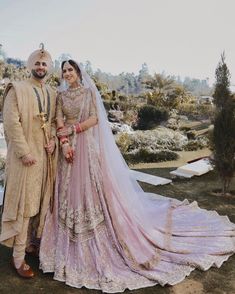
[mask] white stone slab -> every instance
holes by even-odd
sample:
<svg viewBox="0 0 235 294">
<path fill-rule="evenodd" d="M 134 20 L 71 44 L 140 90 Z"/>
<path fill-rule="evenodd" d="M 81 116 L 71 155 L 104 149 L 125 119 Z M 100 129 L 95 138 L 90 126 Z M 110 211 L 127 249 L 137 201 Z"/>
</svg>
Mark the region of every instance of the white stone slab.
<svg viewBox="0 0 235 294">
<path fill-rule="evenodd" d="M 184 177 L 189 178 L 193 176 L 199 176 L 208 172 L 213 169 L 213 168 L 208 159 L 200 159 L 200 160 L 187 164 L 178 168 L 174 171 L 170 172 L 171 174 L 180 176 Z"/>
<path fill-rule="evenodd" d="M 206 173 L 213 169 L 208 159 L 201 159 L 199 160 L 194 162 L 183 166 L 179 168 L 179 171 L 186 172 L 187 172 L 194 175 L 198 175 L 198 176 Z"/>
<path fill-rule="evenodd" d="M 184 172 L 180 171 L 177 169 L 178 170 L 171 171 L 170 174 L 181 177 L 190 178 L 194 175 Z"/>
<path fill-rule="evenodd" d="M 172 180 L 156 176 L 151 175 L 146 173 L 139 172 L 134 170 L 130 170 L 131 173 L 134 178 L 139 181 L 148 183 L 156 186 L 159 185 L 163 185 L 168 184 L 172 182 Z"/>
</svg>

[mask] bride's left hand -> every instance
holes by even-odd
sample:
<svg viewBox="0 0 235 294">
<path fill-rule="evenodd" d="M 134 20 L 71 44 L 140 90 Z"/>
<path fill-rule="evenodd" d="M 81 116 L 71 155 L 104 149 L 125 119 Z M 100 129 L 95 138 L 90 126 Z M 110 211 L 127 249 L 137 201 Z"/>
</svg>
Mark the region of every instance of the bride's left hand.
<svg viewBox="0 0 235 294">
<path fill-rule="evenodd" d="M 67 143 L 66 143 L 62 145 L 62 151 L 65 158 L 68 163 L 73 163 L 74 155 L 74 151 L 72 147 Z"/>
</svg>

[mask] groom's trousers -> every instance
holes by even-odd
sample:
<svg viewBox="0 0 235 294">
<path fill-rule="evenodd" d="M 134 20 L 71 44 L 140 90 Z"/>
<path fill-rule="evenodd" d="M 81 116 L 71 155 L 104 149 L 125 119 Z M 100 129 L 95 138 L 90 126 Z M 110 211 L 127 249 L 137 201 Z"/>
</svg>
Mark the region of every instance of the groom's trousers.
<svg viewBox="0 0 235 294">
<path fill-rule="evenodd" d="M 16 268 L 19 268 L 22 264 L 24 260 L 25 256 L 25 251 L 27 243 L 28 231 L 30 218 L 24 218 L 23 221 L 22 231 L 17 235 L 16 234 L 13 248 L 13 255 L 14 261 Z"/>
</svg>

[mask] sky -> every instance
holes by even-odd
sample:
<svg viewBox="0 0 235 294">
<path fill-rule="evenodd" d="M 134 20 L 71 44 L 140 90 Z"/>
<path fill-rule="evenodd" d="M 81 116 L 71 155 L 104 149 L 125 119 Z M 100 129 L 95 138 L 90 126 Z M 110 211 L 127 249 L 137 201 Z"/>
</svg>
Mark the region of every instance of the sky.
<svg viewBox="0 0 235 294">
<path fill-rule="evenodd" d="M 91 61 L 93 68 L 114 74 L 118 74 L 122 72 L 133 72 L 137 75 L 142 64 L 146 62 L 151 72 L 164 73 L 168 75 L 180 75 L 182 78 L 186 76 L 202 79 L 208 78 L 211 85 L 214 81 L 214 74 L 222 52 L 225 51 L 227 65 L 231 73 L 231 84 L 235 84 L 235 0 L 229 0 L 39 0 L 0 0 L 0 43 L 7 56 L 26 60 L 31 52 L 39 47 L 40 42 L 44 43 L 46 48 L 56 60 L 63 53 L 68 53 L 76 60 L 80 62 Z"/>
</svg>

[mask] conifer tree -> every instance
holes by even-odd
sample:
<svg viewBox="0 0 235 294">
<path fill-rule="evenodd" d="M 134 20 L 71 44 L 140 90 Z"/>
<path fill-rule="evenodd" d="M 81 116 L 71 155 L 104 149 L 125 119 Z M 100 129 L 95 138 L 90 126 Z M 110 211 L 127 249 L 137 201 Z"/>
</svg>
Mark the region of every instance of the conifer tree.
<svg viewBox="0 0 235 294">
<path fill-rule="evenodd" d="M 222 194 L 225 195 L 229 190 L 230 183 L 234 173 L 235 167 L 235 162 L 234 158 L 235 152 L 235 131 L 234 104 L 229 87 L 230 85 L 230 74 L 227 66 L 225 62 L 225 56 L 224 52 L 221 56 L 221 59 L 216 69 L 215 76 L 216 74 L 216 81 L 214 95 L 213 95 L 216 107 L 215 117 L 214 121 L 213 142 L 214 156 L 215 162 L 215 166 L 222 181 Z"/>
</svg>

